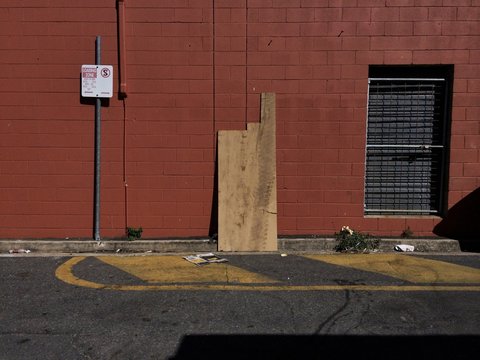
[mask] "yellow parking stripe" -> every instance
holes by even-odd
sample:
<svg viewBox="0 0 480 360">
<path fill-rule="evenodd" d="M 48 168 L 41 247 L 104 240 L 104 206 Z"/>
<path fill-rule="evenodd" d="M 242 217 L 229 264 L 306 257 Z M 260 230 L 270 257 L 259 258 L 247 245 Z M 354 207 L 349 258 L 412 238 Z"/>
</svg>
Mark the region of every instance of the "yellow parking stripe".
<svg viewBox="0 0 480 360">
<path fill-rule="evenodd" d="M 226 263 L 218 263 L 201 266 L 197 266 L 187 261 L 179 256 L 149 256 L 145 257 L 98 257 L 98 259 L 105 263 L 115 267 L 147 282 L 152 283 L 224 283 L 274 283 L 277 281 L 263 275 L 257 274 Z"/>
<path fill-rule="evenodd" d="M 440 261 L 402 254 L 343 254 L 339 255 L 306 255 L 305 257 L 311 259 L 337 265 L 354 268 L 360 270 L 374 272 L 415 283 L 480 283 L 480 269 L 472 268 Z"/>
<path fill-rule="evenodd" d="M 93 282 L 76 277 L 73 273 L 73 267 L 87 258 L 85 257 L 75 257 L 70 259 L 58 267 L 55 272 L 55 276 L 59 279 L 69 284 L 82 287 L 98 289 L 105 288 L 105 285 Z"/>
<path fill-rule="evenodd" d="M 173 284 L 139 285 L 101 284 L 79 278 L 73 274 L 74 267 L 87 258 L 85 257 L 75 257 L 68 260 L 57 268 L 55 274 L 58 279 L 71 285 L 94 289 L 125 291 L 230 291 L 383 291 L 406 292 L 443 291 L 480 292 L 480 286 L 415 285 L 406 286 L 372 285 L 273 285 L 231 284 Z"/>
</svg>

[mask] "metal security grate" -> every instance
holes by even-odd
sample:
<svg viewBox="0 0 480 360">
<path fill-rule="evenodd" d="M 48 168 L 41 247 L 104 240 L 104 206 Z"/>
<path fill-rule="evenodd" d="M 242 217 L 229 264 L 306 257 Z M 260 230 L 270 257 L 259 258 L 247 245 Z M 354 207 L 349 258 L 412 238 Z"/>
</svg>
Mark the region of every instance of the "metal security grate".
<svg viewBox="0 0 480 360">
<path fill-rule="evenodd" d="M 445 79 L 406 79 L 370 78 L 369 84 L 368 120 L 367 131 L 365 204 L 365 213 L 370 214 L 437 214 L 441 208 L 444 153 L 445 145 L 446 83 Z"/>
</svg>

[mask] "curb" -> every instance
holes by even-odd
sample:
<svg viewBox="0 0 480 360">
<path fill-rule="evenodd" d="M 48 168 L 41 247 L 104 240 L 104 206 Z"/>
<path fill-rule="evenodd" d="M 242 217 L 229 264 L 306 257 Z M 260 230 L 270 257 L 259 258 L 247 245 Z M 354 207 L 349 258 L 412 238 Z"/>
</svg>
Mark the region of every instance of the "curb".
<svg viewBox="0 0 480 360">
<path fill-rule="evenodd" d="M 217 252 L 217 243 L 208 239 L 188 239 L 182 240 L 137 240 L 133 241 L 117 240 L 94 241 L 90 240 L 0 240 L 0 253 L 7 253 L 11 250 L 18 252 L 24 252 L 28 250 L 33 253 L 53 254 L 58 253 L 114 253 L 119 252 L 140 253 L 144 252 L 165 253 L 184 253 Z M 411 245 L 415 246 L 415 252 L 432 252 L 453 253 L 462 252 L 458 240 L 448 239 L 381 239 L 379 247 L 380 252 L 394 252 L 394 246 L 400 244 Z M 278 251 L 301 252 L 333 252 L 336 242 L 334 238 L 279 238 L 278 243 Z"/>
</svg>

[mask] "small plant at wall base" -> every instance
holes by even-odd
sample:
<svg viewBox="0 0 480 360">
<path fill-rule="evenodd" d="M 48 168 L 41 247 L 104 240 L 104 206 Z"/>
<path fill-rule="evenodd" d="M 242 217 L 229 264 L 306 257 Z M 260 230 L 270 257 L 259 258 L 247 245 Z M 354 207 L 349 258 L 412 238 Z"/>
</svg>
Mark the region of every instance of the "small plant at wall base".
<svg viewBox="0 0 480 360">
<path fill-rule="evenodd" d="M 410 228 L 410 227 L 406 226 L 408 227 L 401 233 L 401 237 L 404 238 L 409 238 L 413 237 L 414 233 L 413 232 Z"/>
<path fill-rule="evenodd" d="M 336 251 L 341 252 L 351 252 L 356 253 L 360 252 L 365 253 L 372 251 L 377 251 L 379 244 L 379 239 L 374 237 L 369 234 L 366 234 L 352 230 L 347 226 L 343 226 L 339 233 L 335 233 L 335 237 L 337 241 L 335 248 Z"/>
<path fill-rule="evenodd" d="M 127 227 L 126 229 L 127 235 L 128 240 L 131 241 L 141 238 L 143 230 L 142 227 L 136 228 L 131 227 Z"/>
</svg>

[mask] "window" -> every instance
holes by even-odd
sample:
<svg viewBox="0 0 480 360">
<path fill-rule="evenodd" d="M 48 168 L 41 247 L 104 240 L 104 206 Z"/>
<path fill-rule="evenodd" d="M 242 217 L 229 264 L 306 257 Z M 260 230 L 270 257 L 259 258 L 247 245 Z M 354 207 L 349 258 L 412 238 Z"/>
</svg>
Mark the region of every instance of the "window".
<svg viewBox="0 0 480 360">
<path fill-rule="evenodd" d="M 371 66 L 369 76 L 366 155 L 365 215 L 430 215 L 441 214 L 444 205 L 446 168 L 447 132 L 449 122 L 452 66 Z"/>
</svg>

